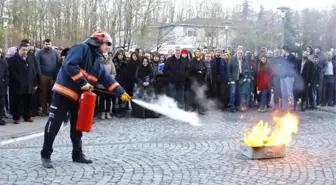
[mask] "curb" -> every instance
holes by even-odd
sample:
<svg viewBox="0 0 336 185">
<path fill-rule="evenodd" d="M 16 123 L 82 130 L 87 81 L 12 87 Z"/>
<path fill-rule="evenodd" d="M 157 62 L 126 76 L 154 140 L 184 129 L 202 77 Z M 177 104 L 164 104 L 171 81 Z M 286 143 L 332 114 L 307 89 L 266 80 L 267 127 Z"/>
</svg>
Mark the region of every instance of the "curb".
<svg viewBox="0 0 336 185">
<path fill-rule="evenodd" d="M 14 139 L 21 137 L 26 137 L 24 136 L 32 135 L 38 133 L 42 130 L 43 130 L 45 129 L 41 127 L 41 129 L 37 129 L 30 131 L 25 132 L 16 134 L 14 135 L 7 135 L 0 137 L 0 144 L 1 142 L 1 141 L 5 140 Z"/>
<path fill-rule="evenodd" d="M 0 142 L 0 146 L 2 146 L 17 142 L 22 141 L 23 141 L 39 137 L 44 136 L 44 130 L 43 132 L 31 134 L 25 136 L 21 136 L 10 139 L 4 140 Z M 61 128 L 59 129 L 62 130 L 68 127 L 70 125 L 68 124 L 62 124 Z"/>
<path fill-rule="evenodd" d="M 336 114 L 336 111 L 325 109 L 318 107 L 317 106 L 317 110 L 329 113 Z"/>
</svg>

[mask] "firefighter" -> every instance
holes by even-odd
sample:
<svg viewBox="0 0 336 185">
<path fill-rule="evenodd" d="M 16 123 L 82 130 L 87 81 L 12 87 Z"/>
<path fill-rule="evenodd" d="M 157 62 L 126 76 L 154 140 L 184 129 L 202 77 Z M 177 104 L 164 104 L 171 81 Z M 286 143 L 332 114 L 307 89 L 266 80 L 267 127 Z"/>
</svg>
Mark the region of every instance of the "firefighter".
<svg viewBox="0 0 336 185">
<path fill-rule="evenodd" d="M 76 124 L 79 106 L 78 100 L 82 92 L 92 90 L 97 82 L 105 86 L 107 90 L 121 97 L 121 100 L 126 101 L 130 101 L 131 98 L 112 76 L 105 71 L 102 61 L 102 53 L 108 49 L 112 41 L 110 35 L 103 31 L 96 31 L 92 36 L 83 42 L 78 44 L 71 48 L 59 72 L 55 83 L 52 89 L 54 93 L 52 102 L 49 111 L 49 118 L 44 131 L 44 141 L 41 153 L 41 158 L 43 167 L 48 168 L 53 168 L 53 166 L 50 158 L 53 151 L 53 143 L 56 136 L 68 111 L 69 111 L 71 116 L 70 121 L 71 126 L 70 133 L 70 137 L 73 145 L 72 156 L 73 162 L 88 164 L 93 162 L 84 156 L 82 149 L 82 132 L 76 130 Z"/>
</svg>

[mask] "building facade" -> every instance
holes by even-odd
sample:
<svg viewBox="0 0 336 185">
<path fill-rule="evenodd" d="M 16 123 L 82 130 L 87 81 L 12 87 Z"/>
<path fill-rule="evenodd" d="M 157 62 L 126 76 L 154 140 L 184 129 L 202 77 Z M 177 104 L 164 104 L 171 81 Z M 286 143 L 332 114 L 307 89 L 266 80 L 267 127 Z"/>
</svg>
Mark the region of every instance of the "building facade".
<svg viewBox="0 0 336 185">
<path fill-rule="evenodd" d="M 203 18 L 196 18 L 188 20 L 166 25 L 160 26 L 154 27 L 156 26 L 149 27 L 149 29 L 158 29 L 157 39 L 159 44 L 166 43 L 164 44 L 187 45 L 192 45 L 196 47 L 219 48 L 225 48 L 230 47 L 231 43 L 235 36 L 234 34 L 236 29 L 230 21 L 223 20 L 219 19 Z M 151 35 L 155 35 L 152 31 Z"/>
</svg>

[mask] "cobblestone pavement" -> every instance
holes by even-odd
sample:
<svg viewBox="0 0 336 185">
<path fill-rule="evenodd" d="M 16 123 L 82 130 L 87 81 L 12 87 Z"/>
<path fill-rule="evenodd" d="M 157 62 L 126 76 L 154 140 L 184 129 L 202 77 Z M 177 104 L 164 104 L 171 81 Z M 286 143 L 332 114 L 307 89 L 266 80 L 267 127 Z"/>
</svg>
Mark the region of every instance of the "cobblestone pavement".
<svg viewBox="0 0 336 185">
<path fill-rule="evenodd" d="M 136 119 L 117 118 L 110 121 L 100 121 L 96 122 L 92 131 L 84 135 L 83 139 L 85 154 L 94 160 L 93 164 L 87 165 L 71 163 L 71 145 L 68 129 L 62 130 L 56 138 L 54 152 L 52 158 L 55 164 L 55 169 L 45 169 L 41 167 L 39 154 L 42 143 L 42 137 L 6 145 L 0 147 L 0 185 L 18 184 L 85 185 L 93 185 L 116 184 L 120 185 L 133 184 L 150 185 L 161 184 L 202 184 L 206 185 L 219 184 L 240 184 L 244 185 L 255 184 L 311 184 L 316 185 L 323 184 L 328 185 L 336 184 L 336 114 L 327 113 L 319 111 L 313 112 L 300 113 L 300 120 L 299 133 L 294 138 L 287 150 L 287 156 L 281 159 L 261 160 L 249 160 L 239 152 L 239 147 L 244 130 L 262 118 L 266 120 L 271 119 L 271 114 L 252 112 L 242 114 L 238 113 L 234 114 L 224 112 L 211 112 L 207 115 L 202 117 L 203 126 L 196 128 L 184 123 L 180 123 L 166 118 L 142 120 Z"/>
</svg>

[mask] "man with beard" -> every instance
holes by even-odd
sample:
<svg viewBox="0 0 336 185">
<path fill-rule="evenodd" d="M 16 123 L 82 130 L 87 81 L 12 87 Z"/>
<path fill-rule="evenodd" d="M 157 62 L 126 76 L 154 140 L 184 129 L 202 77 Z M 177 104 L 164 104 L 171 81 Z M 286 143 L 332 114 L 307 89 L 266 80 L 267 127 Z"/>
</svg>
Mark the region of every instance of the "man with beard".
<svg viewBox="0 0 336 185">
<path fill-rule="evenodd" d="M 200 102 L 202 98 L 198 96 L 201 96 L 205 94 L 204 90 L 202 90 L 204 83 L 206 72 L 206 67 L 204 62 L 201 58 L 201 50 L 197 48 L 194 52 L 194 58 L 190 61 L 189 66 L 188 77 L 190 81 L 191 88 L 190 89 L 190 94 L 188 97 L 189 101 L 188 105 L 190 105 L 193 110 L 193 111 L 197 110 L 199 114 L 205 114 L 205 110 L 202 106 L 202 102 Z"/>
<path fill-rule="evenodd" d="M 302 83 L 304 84 L 301 84 L 303 89 L 299 89 L 299 91 L 297 95 L 297 99 L 301 98 L 301 111 L 303 111 L 304 112 L 308 105 L 307 101 L 308 99 L 309 92 L 311 88 L 313 76 L 314 75 L 313 71 L 314 67 L 314 63 L 308 59 L 309 54 L 308 52 L 304 52 L 303 55 L 303 57 L 301 61 L 300 60 L 297 66 L 298 70 L 298 71 L 302 78 Z M 297 103 L 297 101 L 294 102 Z"/>
<path fill-rule="evenodd" d="M 48 110 L 48 105 L 50 105 L 51 101 L 52 92 L 51 91 L 52 84 L 57 70 L 57 64 L 59 60 L 59 56 L 57 52 L 57 51 L 52 49 L 52 43 L 50 39 L 46 39 L 45 41 L 44 39 L 44 48 L 39 51 L 36 58 L 39 65 L 39 69 L 38 69 L 40 76 L 40 99 L 42 110 L 42 114 L 43 116 L 47 116 Z"/>
<path fill-rule="evenodd" d="M 324 78 L 324 74 L 326 70 L 327 58 L 322 50 L 322 47 L 320 46 L 316 46 L 315 50 L 315 54 L 318 56 L 319 60 L 318 65 L 320 65 L 321 71 L 319 78 L 319 81 L 321 85 L 317 88 L 318 92 L 317 101 L 317 105 L 322 104 L 323 100 L 324 102 L 323 92 L 324 92 L 323 88 L 324 81 L 323 83 Z"/>
<path fill-rule="evenodd" d="M 224 110 L 228 103 L 228 102 L 225 101 L 226 94 L 225 92 L 227 84 L 227 63 L 221 56 L 220 50 L 217 50 L 215 54 L 215 58 L 212 59 L 211 64 L 212 85 L 212 90 L 214 97 L 215 97 L 220 100 L 220 101 L 222 104 L 222 109 Z"/>
</svg>

